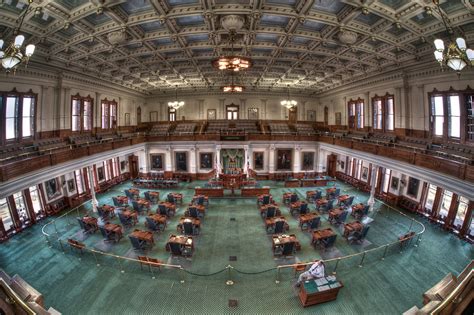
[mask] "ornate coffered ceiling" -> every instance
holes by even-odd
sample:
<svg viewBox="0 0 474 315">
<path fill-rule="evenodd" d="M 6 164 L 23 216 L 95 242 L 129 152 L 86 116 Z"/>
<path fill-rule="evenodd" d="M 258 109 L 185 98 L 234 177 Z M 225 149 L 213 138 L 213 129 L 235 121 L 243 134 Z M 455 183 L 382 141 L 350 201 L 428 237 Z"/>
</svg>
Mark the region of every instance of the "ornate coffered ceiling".
<svg viewBox="0 0 474 315">
<path fill-rule="evenodd" d="M 182 91 L 218 91 L 220 86 L 229 82 L 230 77 L 212 67 L 210 62 L 221 54 L 230 54 L 229 33 L 221 26 L 221 19 L 230 14 L 242 15 L 245 19 L 243 27 L 238 31 L 234 46 L 235 53 L 253 58 L 253 68 L 236 75 L 235 80 L 247 86 L 247 91 L 285 91 L 289 85 L 293 92 L 308 95 L 322 92 L 368 76 L 425 61 L 438 68 L 433 56 L 432 39 L 445 32 L 440 16 L 434 10 L 431 0 L 349 0 L 343 1 L 323 0 L 129 0 L 35 0 L 21 30 L 27 37 L 26 43 L 38 44 L 31 62 L 39 67 L 46 66 L 75 71 L 148 94 L 168 93 L 177 87 Z M 441 0 L 441 7 L 448 15 L 456 33 L 463 32 L 469 45 L 474 45 L 474 0 Z M 25 6 L 26 0 L 2 0 L 0 7 L 0 38 L 11 38 L 19 14 Z"/>
</svg>

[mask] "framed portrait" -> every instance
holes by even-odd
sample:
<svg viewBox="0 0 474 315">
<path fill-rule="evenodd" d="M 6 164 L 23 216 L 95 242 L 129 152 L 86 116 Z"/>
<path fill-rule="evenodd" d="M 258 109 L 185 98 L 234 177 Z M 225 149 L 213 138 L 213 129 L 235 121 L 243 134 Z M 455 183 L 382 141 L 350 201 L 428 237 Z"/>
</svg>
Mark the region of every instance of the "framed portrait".
<svg viewBox="0 0 474 315">
<path fill-rule="evenodd" d="M 342 123 L 342 116 L 341 112 L 336 112 L 335 115 L 335 125 L 341 125 Z"/>
<path fill-rule="evenodd" d="M 120 167 L 121 171 L 124 171 L 126 166 L 126 161 L 120 161 Z"/>
<path fill-rule="evenodd" d="M 71 192 L 75 191 L 75 184 L 74 179 L 69 179 L 67 182 L 68 191 Z"/>
<path fill-rule="evenodd" d="M 255 120 L 259 119 L 259 113 L 258 108 L 248 108 L 248 119 L 251 120 Z"/>
<path fill-rule="evenodd" d="M 131 123 L 130 118 L 130 113 L 125 113 L 124 116 L 124 125 L 126 126 L 130 126 Z"/>
<path fill-rule="evenodd" d="M 310 121 L 315 121 L 316 119 L 316 112 L 313 110 L 308 110 L 307 113 L 307 120 Z"/>
<path fill-rule="evenodd" d="M 158 112 L 156 111 L 152 111 L 149 113 L 150 117 L 150 122 L 154 122 L 158 121 Z"/>
<path fill-rule="evenodd" d="M 407 191 L 407 195 L 411 196 L 415 198 L 417 197 L 419 188 L 419 180 L 415 178 L 411 177 L 410 176 L 408 183 Z"/>
<path fill-rule="evenodd" d="M 150 154 L 150 166 L 151 170 L 158 171 L 163 171 L 164 169 L 164 154 Z"/>
<path fill-rule="evenodd" d="M 303 152 L 302 155 L 302 169 L 306 171 L 315 169 L 314 168 L 314 152 Z"/>
<path fill-rule="evenodd" d="M 392 177 L 391 182 L 391 189 L 396 190 L 398 189 L 399 183 L 399 178 L 395 177 Z"/>
<path fill-rule="evenodd" d="M 345 167 L 345 162 L 343 161 L 340 162 L 341 169 L 343 169 L 344 171 Z"/>
<path fill-rule="evenodd" d="M 104 168 L 103 166 L 97 168 L 97 172 L 98 180 L 99 182 L 104 180 L 105 179 Z"/>
<path fill-rule="evenodd" d="M 363 180 L 367 180 L 368 176 L 368 169 L 367 167 L 363 167 L 362 169 L 362 173 L 361 177 Z"/>
<path fill-rule="evenodd" d="M 215 120 L 217 115 L 216 113 L 216 109 L 208 109 L 207 112 L 207 120 Z"/>
<path fill-rule="evenodd" d="M 203 169 L 212 169 L 213 153 L 209 152 L 205 152 L 207 153 L 200 153 L 200 168 Z"/>
<path fill-rule="evenodd" d="M 254 152 L 253 155 L 254 161 L 253 159 L 254 170 L 263 170 L 264 168 L 264 152 Z"/>
<path fill-rule="evenodd" d="M 59 187 L 59 183 L 56 177 L 45 182 L 44 181 L 44 185 L 46 193 L 48 200 L 51 200 L 61 195 L 61 193 Z"/>
<path fill-rule="evenodd" d="M 290 149 L 279 149 L 281 150 L 277 150 L 277 170 L 291 170 L 292 164 L 292 150 Z"/>
<path fill-rule="evenodd" d="M 188 171 L 187 164 L 187 152 L 175 152 L 176 170 L 176 171 L 181 172 L 186 172 Z"/>
</svg>

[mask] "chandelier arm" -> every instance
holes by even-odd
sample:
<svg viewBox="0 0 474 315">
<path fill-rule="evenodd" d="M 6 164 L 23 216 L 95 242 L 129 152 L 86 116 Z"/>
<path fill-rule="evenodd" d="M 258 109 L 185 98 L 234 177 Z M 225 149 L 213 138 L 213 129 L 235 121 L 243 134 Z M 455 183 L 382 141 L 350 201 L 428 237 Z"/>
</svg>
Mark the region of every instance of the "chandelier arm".
<svg viewBox="0 0 474 315">
<path fill-rule="evenodd" d="M 19 32 L 23 23 L 24 19 L 26 16 L 33 1 L 32 0 L 28 0 L 28 3 L 26 9 L 21 13 L 18 27 L 14 30 L 14 34 L 16 32 Z"/>
</svg>

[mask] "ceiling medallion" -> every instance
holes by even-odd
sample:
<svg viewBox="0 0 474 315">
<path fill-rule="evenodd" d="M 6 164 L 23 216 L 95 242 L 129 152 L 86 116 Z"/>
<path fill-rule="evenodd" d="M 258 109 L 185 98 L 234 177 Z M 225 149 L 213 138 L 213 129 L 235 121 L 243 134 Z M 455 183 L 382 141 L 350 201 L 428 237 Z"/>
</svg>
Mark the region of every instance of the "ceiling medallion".
<svg viewBox="0 0 474 315">
<path fill-rule="evenodd" d="M 222 56 L 212 61 L 212 66 L 220 70 L 227 70 L 235 72 L 248 69 L 252 66 L 252 62 L 249 57 L 241 56 L 234 55 L 234 45 L 235 37 L 237 33 L 243 26 L 245 21 L 244 17 L 237 15 L 228 15 L 221 18 L 221 24 L 223 28 L 229 32 L 229 34 L 231 45 L 231 55 Z"/>
<path fill-rule="evenodd" d="M 353 45 L 357 40 L 357 33 L 348 30 L 342 29 L 340 29 L 338 34 L 338 38 L 341 43 L 348 45 Z"/>
<path fill-rule="evenodd" d="M 127 36 L 126 31 L 122 30 L 118 31 L 115 31 L 107 34 L 107 38 L 109 43 L 112 45 L 118 45 L 123 43 L 127 40 Z"/>
</svg>

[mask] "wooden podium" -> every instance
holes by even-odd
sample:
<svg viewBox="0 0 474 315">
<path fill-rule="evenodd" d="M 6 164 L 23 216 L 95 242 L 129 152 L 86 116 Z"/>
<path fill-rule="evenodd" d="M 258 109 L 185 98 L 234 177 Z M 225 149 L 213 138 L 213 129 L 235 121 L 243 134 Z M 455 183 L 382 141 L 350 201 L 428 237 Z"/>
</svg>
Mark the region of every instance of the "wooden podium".
<svg viewBox="0 0 474 315">
<path fill-rule="evenodd" d="M 338 292 L 343 286 L 342 282 L 338 281 L 333 277 L 320 278 L 322 279 L 326 279 L 325 284 L 317 284 L 315 280 L 311 280 L 303 282 L 300 288 L 299 295 L 300 300 L 303 306 L 305 307 L 318 304 L 337 299 Z"/>
</svg>

